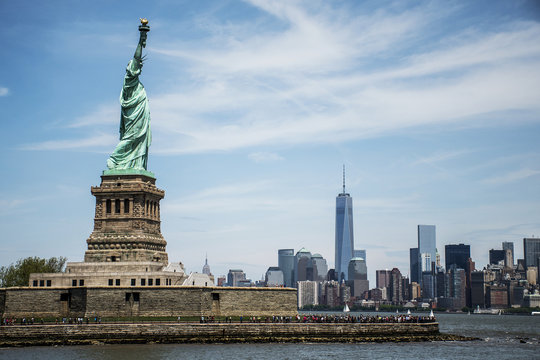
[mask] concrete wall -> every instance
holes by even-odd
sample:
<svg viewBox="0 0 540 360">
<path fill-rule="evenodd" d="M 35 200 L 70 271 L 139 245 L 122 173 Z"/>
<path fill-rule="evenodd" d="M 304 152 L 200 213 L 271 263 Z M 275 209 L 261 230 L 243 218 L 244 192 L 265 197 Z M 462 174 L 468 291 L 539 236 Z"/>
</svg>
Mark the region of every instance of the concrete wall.
<svg viewBox="0 0 540 360">
<path fill-rule="evenodd" d="M 0 291 L 0 315 L 7 317 L 70 317 L 93 316 L 110 317 L 150 316 L 290 316 L 297 314 L 296 301 L 296 290 L 283 288 L 238 288 L 181 286 L 169 287 L 88 287 L 66 288 L 8 288 Z M 5 305 L 2 311 L 2 293 L 5 294 Z"/>
<path fill-rule="evenodd" d="M 146 324 L 127 324 L 52 325 L 0 326 L 0 346 L 46 345 L 61 344 L 89 344 L 101 342 L 108 343 L 134 343 L 157 342 L 165 343 L 260 342 L 346 342 L 369 341 L 405 341 L 438 340 L 459 340 L 446 337 L 438 332 L 438 323 L 420 324 L 411 323 L 381 324 L 315 324 L 291 323 L 271 324 L 240 323 L 226 324 L 170 323 Z"/>
</svg>

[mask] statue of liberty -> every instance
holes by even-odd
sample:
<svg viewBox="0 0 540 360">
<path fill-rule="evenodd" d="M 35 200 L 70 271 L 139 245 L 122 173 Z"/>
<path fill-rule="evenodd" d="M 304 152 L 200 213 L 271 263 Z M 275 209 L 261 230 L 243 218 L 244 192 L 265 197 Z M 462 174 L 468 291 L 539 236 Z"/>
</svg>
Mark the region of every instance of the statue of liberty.
<svg viewBox="0 0 540 360">
<path fill-rule="evenodd" d="M 139 80 L 143 63 L 142 50 L 146 45 L 147 34 L 150 29 L 146 19 L 141 19 L 140 34 L 140 38 L 134 55 L 127 66 L 122 89 L 120 96 L 121 109 L 120 130 L 120 141 L 107 161 L 108 172 L 119 170 L 125 170 L 129 169 L 138 170 L 147 170 L 148 149 L 151 143 L 150 114 L 147 96 L 144 87 Z"/>
</svg>

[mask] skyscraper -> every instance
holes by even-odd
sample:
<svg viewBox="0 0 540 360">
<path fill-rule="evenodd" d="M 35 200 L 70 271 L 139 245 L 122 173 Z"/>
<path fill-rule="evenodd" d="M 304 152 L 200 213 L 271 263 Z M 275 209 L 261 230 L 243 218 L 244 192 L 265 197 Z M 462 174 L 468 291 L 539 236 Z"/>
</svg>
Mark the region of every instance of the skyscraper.
<svg viewBox="0 0 540 360">
<path fill-rule="evenodd" d="M 418 248 L 410 248 L 410 269 L 411 283 L 413 282 L 420 283 L 419 276 L 420 272 L 419 263 L 419 255 Z"/>
<path fill-rule="evenodd" d="M 284 282 L 285 287 L 295 287 L 294 276 L 294 266 L 295 260 L 294 253 L 294 249 L 278 249 L 278 267 L 282 270 L 283 274 Z"/>
<path fill-rule="evenodd" d="M 311 266 L 313 270 L 312 273 L 312 278 L 307 280 L 319 281 L 323 281 L 326 280 L 328 269 L 327 261 L 319 254 L 313 254 L 311 258 Z"/>
<path fill-rule="evenodd" d="M 312 264 L 311 259 L 312 255 L 309 251 L 302 247 L 297 253 L 295 257 L 294 266 L 294 286 L 296 287 L 298 281 L 302 281 L 311 280 L 313 272 Z"/>
<path fill-rule="evenodd" d="M 502 246 L 503 250 L 510 250 L 511 252 L 511 258 L 510 260 L 512 267 L 514 263 L 514 243 L 512 242 L 502 242 Z M 509 265 L 511 264 L 506 264 Z"/>
<path fill-rule="evenodd" d="M 207 257 L 206 255 L 205 261 L 205 265 L 203 266 L 202 273 L 207 275 L 211 275 L 211 271 L 209 266 L 208 264 Z"/>
<path fill-rule="evenodd" d="M 348 279 L 348 266 L 349 262 L 353 256 L 354 247 L 353 224 L 352 199 L 350 195 L 345 190 L 345 169 L 343 166 L 343 192 L 336 197 L 336 215 L 335 238 L 335 271 L 339 281 Z"/>
<path fill-rule="evenodd" d="M 423 281 L 422 276 L 422 272 L 431 271 L 432 267 L 431 263 L 436 261 L 436 230 L 435 225 L 418 225 L 418 242 L 419 264 L 419 270 L 418 279 L 421 284 Z"/>
<path fill-rule="evenodd" d="M 351 286 L 352 296 L 357 297 L 361 296 L 365 292 L 369 290 L 369 282 L 367 279 L 367 268 L 366 263 L 364 259 L 359 257 L 355 257 L 350 260 L 348 268 L 348 284 Z"/>
<path fill-rule="evenodd" d="M 391 270 L 376 270 L 376 287 L 378 288 L 382 288 L 389 287 L 391 278 Z"/>
<path fill-rule="evenodd" d="M 539 269 L 540 255 L 540 238 L 523 238 L 523 243 L 525 266 L 525 270 L 529 267 L 535 266 Z"/>
<path fill-rule="evenodd" d="M 470 258 L 470 245 L 460 244 L 459 245 L 453 244 L 445 245 L 445 267 L 447 271 L 450 269 L 451 265 L 455 264 L 458 268 L 462 269 L 466 269 L 467 259 Z"/>
</svg>

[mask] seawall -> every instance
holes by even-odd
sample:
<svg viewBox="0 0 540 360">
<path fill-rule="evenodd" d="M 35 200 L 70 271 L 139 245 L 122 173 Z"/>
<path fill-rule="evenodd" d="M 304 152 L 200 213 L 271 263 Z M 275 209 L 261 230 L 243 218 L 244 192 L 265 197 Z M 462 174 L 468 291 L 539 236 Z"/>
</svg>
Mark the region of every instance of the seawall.
<svg viewBox="0 0 540 360">
<path fill-rule="evenodd" d="M 0 326 L 0 346 L 65 345 L 131 343 L 229 343 L 252 342 L 380 342 L 458 340 L 465 340 L 461 337 L 439 333 L 438 323 L 387 323 L 369 324 L 347 323 L 207 323 L 135 323 L 113 324 L 53 325 Z"/>
</svg>

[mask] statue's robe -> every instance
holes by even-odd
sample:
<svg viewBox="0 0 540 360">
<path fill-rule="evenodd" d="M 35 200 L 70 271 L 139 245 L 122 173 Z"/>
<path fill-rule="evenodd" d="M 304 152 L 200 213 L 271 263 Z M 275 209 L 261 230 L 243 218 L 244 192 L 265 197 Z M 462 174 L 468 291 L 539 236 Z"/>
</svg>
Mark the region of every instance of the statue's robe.
<svg viewBox="0 0 540 360">
<path fill-rule="evenodd" d="M 151 143 L 150 116 L 148 101 L 144 87 L 139 80 L 142 65 L 140 60 L 134 58 L 129 63 L 127 67 L 122 90 L 120 96 L 121 109 L 120 132 L 120 141 L 113 153 L 107 161 L 107 165 L 109 169 L 130 169 L 147 170 L 148 149 Z"/>
</svg>

